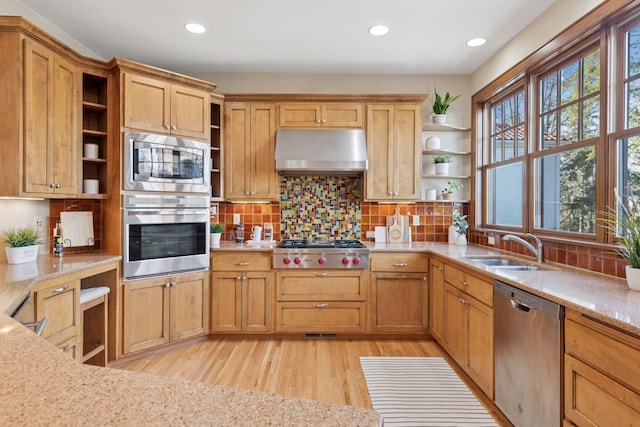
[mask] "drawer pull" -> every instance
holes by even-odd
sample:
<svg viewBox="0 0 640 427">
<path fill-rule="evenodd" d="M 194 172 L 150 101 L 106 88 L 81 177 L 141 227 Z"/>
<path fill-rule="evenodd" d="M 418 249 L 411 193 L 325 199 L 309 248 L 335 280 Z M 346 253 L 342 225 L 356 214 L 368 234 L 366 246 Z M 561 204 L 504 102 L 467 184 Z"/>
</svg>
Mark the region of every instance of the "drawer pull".
<svg viewBox="0 0 640 427">
<path fill-rule="evenodd" d="M 240 266 L 248 266 L 250 265 L 249 262 L 236 262 L 235 265 Z"/>
<path fill-rule="evenodd" d="M 409 265 L 405 263 L 395 263 L 391 265 L 394 267 L 406 267 Z"/>
<path fill-rule="evenodd" d="M 327 303 L 322 303 L 318 304 L 315 304 L 314 307 L 317 308 L 325 308 L 329 306 L 329 304 Z"/>
<path fill-rule="evenodd" d="M 63 292 L 69 288 L 69 285 L 65 285 L 65 286 L 58 288 L 55 289 L 50 292 L 54 293 L 59 293 Z"/>
<path fill-rule="evenodd" d="M 327 276 L 327 273 L 325 272 L 319 272 L 314 274 L 319 277 L 323 277 Z"/>
<path fill-rule="evenodd" d="M 64 353 L 65 352 L 71 347 L 69 346 L 71 345 L 67 344 L 65 346 L 60 349 L 60 352 Z"/>
</svg>

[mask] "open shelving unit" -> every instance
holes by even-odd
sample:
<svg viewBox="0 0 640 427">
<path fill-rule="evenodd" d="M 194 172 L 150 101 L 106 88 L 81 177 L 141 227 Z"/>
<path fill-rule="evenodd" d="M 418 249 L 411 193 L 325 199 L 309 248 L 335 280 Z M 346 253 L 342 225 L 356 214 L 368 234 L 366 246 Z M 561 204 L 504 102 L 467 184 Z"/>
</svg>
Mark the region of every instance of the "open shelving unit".
<svg viewBox="0 0 640 427">
<path fill-rule="evenodd" d="M 223 167 L 222 144 L 222 98 L 212 93 L 211 100 L 210 124 L 211 162 L 210 172 L 211 174 L 211 201 L 219 201 L 223 200 Z"/>
<path fill-rule="evenodd" d="M 88 193 L 82 193 L 82 197 L 93 198 L 105 198 L 107 193 L 106 183 L 107 179 L 108 122 L 107 91 L 108 77 L 100 76 L 87 73 L 83 73 L 82 86 L 82 145 L 81 150 L 82 174 L 80 182 L 81 186 L 85 179 L 96 179 L 99 183 L 98 194 Z M 98 157 L 86 157 L 85 144 L 96 144 L 98 148 Z"/>
<path fill-rule="evenodd" d="M 426 200 L 425 193 L 427 189 L 436 189 L 437 199 L 430 202 L 459 203 L 468 202 L 470 198 L 471 161 L 470 138 L 470 128 L 448 125 L 424 124 L 422 128 L 422 141 L 431 136 L 437 135 L 441 140 L 441 149 L 422 149 L 422 200 Z M 452 156 L 453 162 L 450 167 L 452 171 L 448 174 L 436 174 L 430 156 L 442 155 L 447 154 Z M 448 180 L 461 183 L 465 188 L 456 194 L 454 200 L 441 200 L 441 191 L 446 185 Z"/>
</svg>

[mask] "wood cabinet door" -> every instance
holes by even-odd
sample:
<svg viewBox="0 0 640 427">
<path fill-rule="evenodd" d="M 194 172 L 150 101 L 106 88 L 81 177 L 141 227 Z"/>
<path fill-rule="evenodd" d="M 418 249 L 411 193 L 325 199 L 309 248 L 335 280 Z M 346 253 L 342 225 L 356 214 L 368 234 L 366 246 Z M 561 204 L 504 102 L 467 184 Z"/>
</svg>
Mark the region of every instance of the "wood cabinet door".
<svg viewBox="0 0 640 427">
<path fill-rule="evenodd" d="M 372 273 L 371 294 L 371 318 L 373 331 L 404 332 L 404 331 L 425 332 L 427 327 L 427 275 L 415 273 Z"/>
<path fill-rule="evenodd" d="M 80 328 L 80 305 L 79 300 L 80 280 L 68 280 L 63 277 L 59 279 L 55 279 L 39 284 L 33 296 L 34 300 L 34 311 L 35 321 L 39 321 L 46 317 L 48 321 L 44 328 L 41 336 L 53 344 L 57 346 L 77 336 Z"/>
<path fill-rule="evenodd" d="M 310 103 L 292 103 L 290 104 L 281 104 L 279 107 L 279 126 L 283 128 L 292 127 L 318 127 L 322 126 L 322 118 L 323 120 L 322 107 L 320 104 Z"/>
<path fill-rule="evenodd" d="M 364 128 L 364 105 L 357 103 L 329 103 L 323 105 L 322 112 L 322 125 L 325 127 L 348 128 Z"/>
<path fill-rule="evenodd" d="M 275 104 L 252 104 L 250 108 L 251 138 L 250 159 L 249 190 L 251 199 L 264 200 L 276 200 L 278 197 L 278 176 L 275 167 L 275 139 L 276 129 L 275 108 Z"/>
<path fill-rule="evenodd" d="M 393 113 L 393 127 L 394 137 L 393 141 L 394 175 L 393 173 L 395 199 L 403 200 L 416 200 L 420 198 L 421 178 L 421 151 L 420 147 L 421 123 L 421 107 L 418 105 L 395 105 Z"/>
<path fill-rule="evenodd" d="M 443 344 L 444 319 L 444 264 L 440 261 L 431 259 L 429 297 L 430 329 L 431 335 L 438 343 Z"/>
<path fill-rule="evenodd" d="M 242 273 L 238 272 L 211 272 L 210 313 L 210 328 L 211 332 L 240 332 L 242 329 L 242 319 L 241 315 L 242 311 Z"/>
<path fill-rule="evenodd" d="M 456 288 L 448 284 L 445 284 L 444 291 L 444 319 L 443 346 L 450 356 L 463 368 L 466 364 L 466 357 L 468 345 L 467 343 L 468 323 L 468 312 L 467 307 L 464 302 L 463 293 Z"/>
<path fill-rule="evenodd" d="M 393 106 L 389 105 L 376 104 L 368 105 L 367 112 L 367 141 L 368 169 L 365 173 L 365 199 L 372 200 L 393 200 L 393 179 L 394 161 L 393 138 Z"/>
<path fill-rule="evenodd" d="M 169 342 L 169 301 L 170 293 L 168 284 L 169 277 L 146 279 L 125 282 L 123 296 L 123 353 L 126 354 L 158 346 Z"/>
<path fill-rule="evenodd" d="M 172 279 L 170 293 L 170 340 L 174 341 L 204 334 L 208 332 L 209 317 L 208 308 L 209 304 L 208 293 L 208 278 L 206 273 L 194 273 L 178 276 Z"/>
<path fill-rule="evenodd" d="M 210 98 L 208 92 L 176 85 L 171 85 L 171 133 L 175 135 L 204 139 L 209 139 L 210 121 L 209 117 L 210 113 Z"/>
<path fill-rule="evenodd" d="M 224 116 L 225 124 L 224 158 L 225 166 L 225 198 L 228 200 L 243 200 L 248 199 L 249 185 L 251 178 L 250 145 L 251 135 L 251 122 L 250 105 L 243 103 L 227 103 L 225 106 L 225 112 Z"/>
<path fill-rule="evenodd" d="M 144 77 L 129 73 L 124 73 L 124 126 L 128 128 L 133 128 L 152 132 L 169 133 L 171 120 L 171 96 L 170 92 L 171 88 L 171 84 L 151 78 Z"/>
<path fill-rule="evenodd" d="M 24 117 L 25 125 L 24 148 L 24 193 L 49 195 L 74 196 L 77 191 L 77 160 L 75 156 L 78 138 L 78 127 L 77 122 L 79 105 L 78 100 L 79 74 L 76 66 L 44 47 L 30 40 L 25 40 L 24 45 L 25 59 L 24 68 L 25 74 Z"/>
<path fill-rule="evenodd" d="M 493 321 L 493 309 L 469 297 L 465 297 L 468 309 L 468 360 L 465 369 L 469 375 L 491 400 L 494 396 L 494 366 Z"/>
<path fill-rule="evenodd" d="M 272 306 L 273 302 L 273 274 L 270 272 L 249 272 L 244 274 L 242 282 L 242 330 L 246 332 L 271 332 L 273 328 Z"/>
</svg>

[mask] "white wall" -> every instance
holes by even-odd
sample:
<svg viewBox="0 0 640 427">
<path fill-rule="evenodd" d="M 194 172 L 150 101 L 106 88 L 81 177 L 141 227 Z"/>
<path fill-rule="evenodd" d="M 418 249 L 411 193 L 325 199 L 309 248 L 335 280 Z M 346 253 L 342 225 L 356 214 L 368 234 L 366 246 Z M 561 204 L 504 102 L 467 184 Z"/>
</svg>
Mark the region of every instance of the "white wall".
<svg viewBox="0 0 640 427">
<path fill-rule="evenodd" d="M 471 74 L 471 90 L 474 94 L 513 66 L 537 50 L 561 32 L 601 3 L 607 0 L 557 0 L 528 26 L 511 40 L 506 46 L 501 49 Z"/>
<path fill-rule="evenodd" d="M 21 16 L 37 26 L 55 38 L 82 55 L 92 58 L 105 60 L 91 50 L 64 32 L 56 26 L 28 7 L 18 0 L 0 0 L 0 15 L 11 16 Z"/>
<path fill-rule="evenodd" d="M 33 226 L 35 217 L 41 217 L 44 223 L 44 235 L 42 236 L 45 242 L 48 243 L 49 200 L 18 200 L 0 199 L 0 232 L 12 228 L 27 226 Z M 6 245 L 0 242 L 0 262 L 6 261 L 6 257 L 4 249 Z M 48 246 L 46 244 L 40 247 L 40 254 L 47 250 Z"/>
</svg>

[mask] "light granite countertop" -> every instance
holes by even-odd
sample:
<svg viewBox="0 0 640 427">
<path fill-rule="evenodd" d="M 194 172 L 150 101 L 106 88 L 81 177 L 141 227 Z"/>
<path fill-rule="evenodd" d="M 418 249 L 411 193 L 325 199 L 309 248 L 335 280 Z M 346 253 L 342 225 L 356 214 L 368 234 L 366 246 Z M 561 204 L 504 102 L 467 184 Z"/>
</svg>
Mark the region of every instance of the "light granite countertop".
<svg viewBox="0 0 640 427">
<path fill-rule="evenodd" d="M 125 426 L 156 425 L 283 425 L 379 426 L 381 421 L 378 412 L 367 409 L 213 385 L 119 370 L 85 365 L 59 352 L 54 346 L 14 320 L 10 316 L 38 282 L 120 260 L 119 256 L 104 254 L 75 254 L 57 258 L 47 255 L 41 256 L 33 263 L 13 265 L 0 262 L 0 380 L 0 425 L 121 425 Z"/>
<path fill-rule="evenodd" d="M 425 252 L 441 256 L 446 259 L 452 260 L 480 273 L 502 281 L 590 316 L 637 335 L 640 335 L 640 292 L 629 290 L 624 280 L 598 273 L 553 263 L 545 263 L 546 270 L 530 271 L 496 271 L 484 265 L 471 261 L 468 257 L 498 255 L 521 259 L 535 265 L 534 257 L 520 256 L 512 253 L 483 246 L 474 245 L 462 246 L 431 242 L 395 243 L 384 243 L 364 242 L 371 252 Z M 271 250 L 273 247 L 258 247 L 230 242 L 222 242 L 219 248 L 212 248 L 212 251 L 232 251 Z"/>
</svg>

